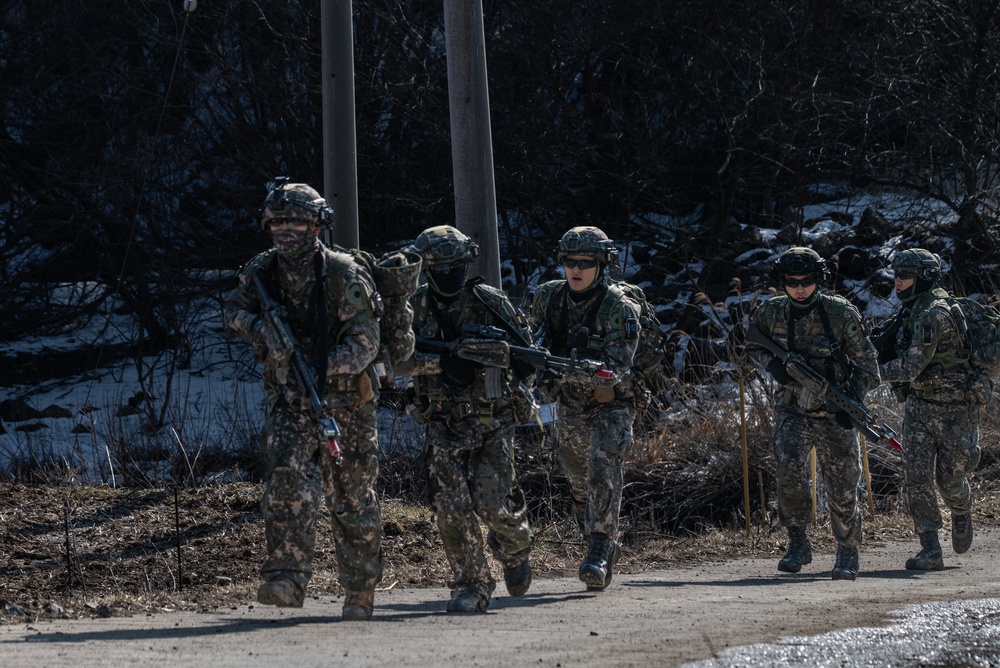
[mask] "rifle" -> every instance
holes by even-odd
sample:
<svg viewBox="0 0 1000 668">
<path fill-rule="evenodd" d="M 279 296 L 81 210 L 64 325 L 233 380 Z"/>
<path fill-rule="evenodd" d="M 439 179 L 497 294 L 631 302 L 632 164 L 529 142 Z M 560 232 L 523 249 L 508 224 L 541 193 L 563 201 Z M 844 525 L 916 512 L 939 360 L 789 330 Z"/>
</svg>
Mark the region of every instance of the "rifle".
<svg viewBox="0 0 1000 668">
<path fill-rule="evenodd" d="M 587 375 L 593 374 L 601 378 L 615 378 L 614 371 L 605 368 L 602 362 L 595 360 L 556 356 L 537 348 L 513 345 L 506 341 L 506 332 L 501 328 L 471 323 L 463 323 L 461 331 L 470 338 L 451 341 L 432 340 L 417 336 L 416 341 L 416 348 L 423 352 L 438 353 L 447 352 L 455 354 L 459 357 L 488 366 L 507 367 L 511 361 L 523 362 L 539 370 L 549 370 L 559 374 L 575 372 Z"/>
<path fill-rule="evenodd" d="M 897 433 L 886 424 L 878 425 L 877 420 L 861 401 L 857 401 L 812 368 L 804 365 L 796 365 L 813 379 L 824 386 L 826 400 L 829 408 L 835 412 L 845 412 L 856 429 L 870 440 L 878 442 L 887 440 L 889 445 L 895 449 L 902 450 L 902 444 L 896 439 Z M 763 347 L 779 358 L 782 362 L 786 362 L 791 354 L 753 323 L 747 330 L 746 342 Z"/>
<path fill-rule="evenodd" d="M 313 366 L 299 351 L 294 335 L 285 320 L 287 313 L 283 306 L 272 297 L 258 267 L 251 274 L 253 287 L 262 304 L 261 331 L 270 353 L 279 357 L 279 369 L 286 364 L 292 370 L 295 380 L 299 387 L 309 395 L 313 410 L 322 428 L 328 450 L 338 465 L 343 461 L 342 453 L 337 439 L 340 434 L 340 429 L 333 415 L 326 415 L 329 404 L 319 396 L 316 382 L 317 374 Z M 278 374 L 278 380 L 283 384 L 287 381 L 287 372 Z"/>
<path fill-rule="evenodd" d="M 903 311 L 899 311 L 887 321 L 882 323 L 872 330 L 871 340 L 878 353 L 878 364 L 884 364 L 897 358 L 898 354 L 896 343 L 897 335 L 904 319 L 904 315 Z"/>
</svg>

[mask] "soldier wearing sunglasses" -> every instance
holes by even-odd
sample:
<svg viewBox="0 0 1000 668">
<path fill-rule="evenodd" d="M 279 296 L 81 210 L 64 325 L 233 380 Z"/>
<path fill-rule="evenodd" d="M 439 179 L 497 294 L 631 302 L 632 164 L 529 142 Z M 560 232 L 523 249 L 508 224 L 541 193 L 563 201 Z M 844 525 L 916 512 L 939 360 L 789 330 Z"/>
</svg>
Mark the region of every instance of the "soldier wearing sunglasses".
<svg viewBox="0 0 1000 668">
<path fill-rule="evenodd" d="M 861 466 L 859 437 L 846 413 L 831 413 L 823 395 L 825 387 L 806 366 L 858 400 L 879 384 L 877 354 L 858 310 L 847 300 L 822 289 L 821 285 L 829 276 L 826 263 L 812 248 L 792 247 L 778 258 L 772 274 L 779 292 L 765 301 L 754 315 L 755 325 L 791 353 L 785 362 L 766 349 L 754 346 L 748 350 L 778 383 L 775 398 L 776 419 L 774 440 L 779 520 L 789 533 L 788 549 L 777 565 L 779 571 L 796 573 L 813 560 L 806 528 L 811 516 L 810 454 L 814 445 L 826 485 L 832 528 L 838 547 L 831 578 L 855 580 L 859 567 L 859 547 L 862 541 L 862 519 L 858 499 Z"/>
<path fill-rule="evenodd" d="M 575 374 L 543 376 L 538 386 L 547 400 L 557 402 L 559 432 L 555 455 L 570 484 L 578 526 L 589 547 L 578 576 L 589 590 L 600 591 L 609 586 L 620 551 L 618 531 L 623 479 L 623 460 L 632 445 L 635 410 L 630 371 L 639 340 L 639 306 L 610 278 L 610 267 L 617 263 L 618 249 L 599 227 L 575 227 L 564 234 L 557 246 L 557 258 L 562 266 L 566 279 L 551 281 L 540 286 L 532 302 L 529 322 L 540 343 L 555 355 L 599 359 L 612 374 Z"/>
</svg>

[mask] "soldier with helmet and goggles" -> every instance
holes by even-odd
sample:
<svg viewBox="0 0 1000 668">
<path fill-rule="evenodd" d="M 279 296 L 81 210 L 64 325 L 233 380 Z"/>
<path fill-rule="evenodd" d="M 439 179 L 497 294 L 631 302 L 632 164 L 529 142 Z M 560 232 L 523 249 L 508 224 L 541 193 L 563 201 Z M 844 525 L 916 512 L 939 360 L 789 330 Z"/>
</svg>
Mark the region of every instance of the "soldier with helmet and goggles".
<svg viewBox="0 0 1000 668">
<path fill-rule="evenodd" d="M 777 565 L 779 571 L 796 573 L 812 561 L 811 546 L 805 530 L 811 516 L 810 453 L 814 446 L 826 486 L 832 529 L 838 546 L 831 579 L 855 580 L 859 567 L 859 547 L 862 542 L 862 517 L 857 496 L 861 471 L 860 440 L 847 413 L 832 413 L 822 395 L 827 386 L 817 375 L 860 401 L 868 391 L 879 385 L 877 354 L 857 308 L 847 300 L 824 290 L 821 284 L 829 277 L 826 262 L 811 248 L 792 247 L 780 255 L 771 274 L 780 292 L 764 301 L 753 316 L 755 326 L 790 353 L 785 362 L 769 350 L 753 345 L 748 350 L 778 384 L 775 399 L 776 417 L 774 439 L 779 520 L 788 532 L 787 550 Z"/>
<path fill-rule="evenodd" d="M 268 195 L 261 211 L 259 227 L 270 235 L 274 247 L 252 258 L 238 274 L 238 285 L 227 298 L 224 315 L 227 336 L 252 340 L 258 362 L 264 363 L 266 414 L 260 441 L 269 474 L 262 504 L 268 555 L 261 569 L 264 581 L 256 595 L 261 604 L 301 608 L 312 573 L 316 526 L 322 501 L 326 501 L 332 521 L 340 581 L 346 592 L 343 613 L 344 620 L 369 620 L 373 611 L 375 587 L 382 577 L 381 514 L 374 487 L 378 473 L 376 415 L 376 378 L 372 366 L 380 345 L 380 299 L 370 274 L 348 254 L 327 248 L 318 238 L 328 210 L 324 199 L 310 186 L 281 179 Z M 315 370 L 315 387 L 326 414 L 318 417 L 309 393 L 288 370 L 289 360 L 273 340 L 269 341 L 262 316 L 270 309 L 256 288 L 258 279 L 281 310 L 301 354 Z M 340 430 L 339 454 L 325 446 L 321 421 L 331 414 Z"/>
<path fill-rule="evenodd" d="M 528 523 L 525 500 L 516 483 L 513 455 L 516 403 L 520 397 L 519 385 L 534 369 L 522 369 L 503 352 L 506 345 L 530 346 L 531 339 L 524 319 L 501 290 L 485 285 L 480 278 L 468 278 L 469 265 L 478 255 L 478 244 L 454 226 L 444 225 L 424 229 L 408 249 L 422 257 L 425 282 L 411 297 L 416 349 L 408 368 L 400 366 L 399 373 L 412 375 L 412 404 L 408 409 L 415 420 L 425 426 L 429 495 L 451 571 L 449 613 L 485 613 L 496 585 L 485 556 L 486 545 L 503 568 L 504 581 L 510 596 L 525 595 L 533 579 L 529 555 L 534 539 Z M 483 340 L 476 331 L 489 331 L 501 338 Z M 486 524 L 487 534 L 484 542 L 480 523 Z M 490 349 L 500 354 L 486 355 Z"/>
<path fill-rule="evenodd" d="M 882 379 L 891 383 L 899 399 L 905 402 L 902 438 L 906 496 L 921 550 L 904 564 L 909 570 L 943 570 L 944 564 L 938 533 L 943 525 L 937 498 L 938 491 L 951 513 L 952 550 L 959 554 L 966 552 L 973 542 L 971 489 L 968 478 L 980 461 L 979 430 L 980 407 L 986 403 L 992 390 L 990 381 L 969 365 L 969 355 L 962 331 L 965 315 L 946 290 L 939 285 L 943 272 L 941 257 L 925 249 L 916 248 L 898 251 L 892 258 L 895 294 L 903 305 L 884 328 L 892 336 L 879 337 L 885 341 L 881 369 Z"/>
</svg>

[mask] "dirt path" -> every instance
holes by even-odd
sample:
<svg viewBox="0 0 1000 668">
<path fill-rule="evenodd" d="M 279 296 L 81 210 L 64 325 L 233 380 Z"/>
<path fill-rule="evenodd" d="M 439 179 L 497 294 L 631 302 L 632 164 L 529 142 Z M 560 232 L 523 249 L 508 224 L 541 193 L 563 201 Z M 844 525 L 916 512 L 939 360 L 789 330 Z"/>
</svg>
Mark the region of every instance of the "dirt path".
<svg viewBox="0 0 1000 668">
<path fill-rule="evenodd" d="M 213 668 L 268 666 L 556 666 L 669 666 L 707 658 L 726 647 L 772 641 L 788 635 L 809 635 L 841 628 L 876 626 L 886 621 L 888 613 L 910 603 L 1000 597 L 1000 528 L 977 528 L 976 542 L 969 554 L 958 556 L 946 551 L 944 572 L 918 573 L 905 571 L 901 565 L 915 550 L 916 542 L 866 546 L 862 553 L 862 574 L 856 582 L 833 581 L 828 577 L 833 555 L 817 554 L 814 563 L 795 576 L 776 572 L 774 560 L 747 559 L 672 570 L 618 576 L 610 589 L 600 594 L 586 593 L 579 582 L 570 578 L 537 580 L 524 598 L 495 597 L 487 616 L 450 616 L 444 612 L 446 589 L 394 590 L 377 594 L 375 619 L 367 624 L 340 622 L 340 598 L 309 599 L 303 609 L 291 611 L 245 605 L 210 613 L 172 613 L 138 617 L 44 622 L 0 626 L 0 653 L 6 666 L 206 666 Z"/>
</svg>

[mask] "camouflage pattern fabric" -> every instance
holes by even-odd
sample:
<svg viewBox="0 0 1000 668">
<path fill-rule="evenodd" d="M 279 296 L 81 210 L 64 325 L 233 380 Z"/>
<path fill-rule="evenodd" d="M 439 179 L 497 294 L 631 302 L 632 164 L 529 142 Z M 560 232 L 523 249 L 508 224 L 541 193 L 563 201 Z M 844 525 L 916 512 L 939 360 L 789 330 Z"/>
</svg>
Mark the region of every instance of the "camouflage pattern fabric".
<svg viewBox="0 0 1000 668">
<path fill-rule="evenodd" d="M 380 509 L 374 489 L 378 473 L 375 401 L 369 401 L 356 409 L 340 408 L 332 410 L 343 434 L 339 440 L 343 461 L 339 466 L 332 459 L 311 410 L 279 400 L 271 408 L 265 422 L 261 442 L 268 473 L 268 481 L 262 503 L 268 556 L 260 571 L 265 581 L 280 576 L 296 582 L 304 591 L 311 574 L 318 515 L 324 498 L 331 517 L 340 582 L 346 590 L 371 591 L 382 577 L 381 537 L 382 533 Z"/>
<path fill-rule="evenodd" d="M 968 514 L 973 506 L 969 477 L 979 464 L 981 453 L 979 442 L 979 407 L 965 403 L 944 404 L 911 395 L 906 401 L 903 430 L 905 487 L 908 506 L 917 534 L 929 531 L 939 531 L 943 525 L 937 498 L 937 490 L 946 505 L 953 514 Z"/>
<path fill-rule="evenodd" d="M 556 444 L 556 458 L 570 482 L 574 505 L 587 508 L 583 522 L 584 535 L 603 533 L 613 539 L 617 537 L 623 479 L 623 461 L 633 443 L 634 402 L 630 370 L 639 340 L 626 335 L 626 320 L 639 321 L 639 307 L 622 293 L 616 309 L 612 309 L 607 321 L 587 322 L 606 295 L 602 285 L 593 290 L 593 295 L 578 302 L 569 297 L 565 281 L 554 281 L 540 286 L 539 290 L 555 290 L 551 298 L 533 301 L 529 324 L 534 332 L 543 332 L 547 337 L 541 343 L 554 354 L 566 355 L 571 348 L 577 348 L 580 356 L 599 360 L 614 373 L 614 378 L 602 378 L 595 375 L 570 374 L 561 378 L 547 377 L 540 382 L 540 389 L 547 398 L 558 402 L 559 437 Z M 553 326 L 555 315 L 562 319 L 565 312 L 565 329 Z M 565 332 L 563 337 L 555 338 L 560 331 Z"/>
<path fill-rule="evenodd" d="M 908 317 L 900 327 L 897 342 L 898 357 L 881 367 L 884 380 L 903 385 L 907 390 L 902 435 L 906 494 L 916 533 L 940 530 L 943 525 L 934 484 L 952 513 L 965 514 L 971 511 L 972 499 L 968 478 L 980 461 L 979 432 L 980 413 L 975 370 L 960 362 L 964 345 L 958 326 L 948 310 L 947 292 L 939 287 L 915 298 Z"/>
<path fill-rule="evenodd" d="M 418 418 L 427 428 L 426 448 L 431 502 L 452 574 L 449 586 L 455 593 L 471 591 L 488 600 L 496 585 L 486 561 L 480 521 L 488 528 L 487 544 L 498 561 L 505 566 L 517 566 L 528 556 L 533 542 L 523 496 L 517 487 L 513 458 L 515 380 L 509 369 L 492 369 L 502 374 L 501 396 L 490 398 L 487 394 L 486 374 L 489 368 L 464 361 L 470 368 L 468 382 L 459 382 L 442 372 L 440 354 L 417 351 L 406 368 L 413 376 Z M 500 327 L 495 311 L 488 308 L 473 290 L 485 291 L 491 304 L 514 319 L 515 326 L 524 326 L 516 320 L 516 312 L 502 291 L 483 285 L 467 284 L 455 299 L 439 305 L 438 311 L 448 322 L 443 325 L 428 303 L 433 298 L 425 284 L 411 298 L 414 308 L 414 329 L 421 337 L 434 340 L 446 340 L 448 332 L 460 332 L 463 322 Z M 525 327 L 522 335 L 530 338 Z"/>
<path fill-rule="evenodd" d="M 629 401 L 614 401 L 581 411 L 562 410 L 562 404 L 559 405 L 558 416 L 559 433 L 556 457 L 561 469 L 568 478 L 574 503 L 584 507 L 583 526 L 584 537 L 595 532 L 617 538 L 623 485 L 623 462 L 633 444 L 633 424 L 635 411 Z"/>
<path fill-rule="evenodd" d="M 806 527 L 811 515 L 810 452 L 815 445 L 820 469 L 827 487 L 833 532 L 839 546 L 857 548 L 862 538 L 861 516 L 858 505 L 858 488 L 861 472 L 859 439 L 855 430 L 841 428 L 823 400 L 793 380 L 777 388 L 775 398 L 776 418 L 774 440 L 779 520 L 784 527 Z M 802 356 L 811 367 L 839 387 L 861 399 L 879 383 L 877 354 L 857 309 L 842 297 L 820 290 L 811 306 L 800 308 L 785 294 L 765 300 L 754 316 L 756 325 L 781 345 Z M 774 354 L 753 345 L 748 351 L 764 369 L 775 359 Z M 820 313 L 819 308 L 825 309 L 834 342 L 830 339 Z M 847 370 L 835 352 L 835 343 L 843 350 Z"/>
<path fill-rule="evenodd" d="M 799 310 L 787 295 L 772 297 L 761 305 L 754 317 L 754 321 L 760 329 L 783 347 L 803 356 L 812 368 L 846 392 L 861 400 L 880 383 L 877 353 L 868 336 L 867 330 L 857 309 L 842 297 L 822 291 L 817 295 L 814 307 Z M 812 395 L 794 381 L 778 388 L 775 398 L 777 409 L 796 405 L 810 414 L 827 415 L 826 404 L 822 397 Z M 754 345 L 748 350 L 764 369 L 774 358 L 774 354 Z M 829 339 L 818 309 L 826 309 L 835 342 Z M 839 344 L 849 368 L 847 374 L 834 352 L 834 343 Z"/>
<path fill-rule="evenodd" d="M 526 515 L 526 505 L 520 489 L 516 487 L 513 460 L 513 413 L 509 406 L 494 412 L 490 429 L 475 427 L 470 435 L 461 438 L 444 420 L 432 419 L 427 423 L 427 441 L 430 483 L 435 490 L 432 501 L 441 538 L 452 573 L 448 586 L 454 591 L 473 591 L 488 600 L 497 585 L 486 560 L 480 519 L 488 528 L 487 543 L 497 561 L 506 566 L 516 566 L 528 557 L 533 541 Z"/>
<path fill-rule="evenodd" d="M 848 548 L 858 548 L 862 541 L 862 517 L 859 506 L 858 488 L 861 478 L 860 442 L 856 431 L 845 429 L 827 416 L 807 416 L 794 408 L 778 411 L 775 422 L 774 451 L 776 467 L 778 519 L 783 527 L 805 527 L 810 524 L 812 508 L 811 481 L 811 450 L 815 445 L 819 470 L 826 486 L 833 534 L 838 544 Z"/>
<path fill-rule="evenodd" d="M 927 400 L 942 403 L 964 403 L 968 402 L 967 391 L 977 375 L 970 365 L 962 334 L 950 311 L 947 290 L 935 288 L 914 299 L 908 315 L 899 328 L 896 342 L 897 358 L 879 367 L 883 380 L 895 384 L 908 385 L 906 395 L 917 395 Z"/>
<path fill-rule="evenodd" d="M 280 381 L 288 376 L 254 333 L 262 307 L 251 287 L 250 273 L 260 267 L 274 278 L 275 296 L 287 310 L 287 320 L 306 359 L 314 360 L 319 336 L 308 327 L 308 305 L 318 278 L 312 262 L 300 271 L 293 271 L 273 249 L 255 257 L 239 272 L 237 288 L 227 297 L 224 313 L 226 335 L 235 338 L 252 338 L 258 361 L 264 364 L 267 415 L 260 441 L 269 474 L 262 506 L 269 554 L 261 570 L 265 580 L 280 576 L 295 582 L 303 591 L 312 573 L 311 565 L 317 516 L 324 497 L 331 512 L 341 584 L 348 590 L 371 590 L 381 577 L 381 515 L 373 489 L 378 472 L 376 418 L 371 366 L 379 348 L 378 297 L 369 274 L 348 255 L 321 246 L 329 335 L 325 399 L 341 429 L 342 465 L 336 465 L 328 452 L 310 402 L 293 380 Z"/>
</svg>

